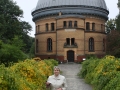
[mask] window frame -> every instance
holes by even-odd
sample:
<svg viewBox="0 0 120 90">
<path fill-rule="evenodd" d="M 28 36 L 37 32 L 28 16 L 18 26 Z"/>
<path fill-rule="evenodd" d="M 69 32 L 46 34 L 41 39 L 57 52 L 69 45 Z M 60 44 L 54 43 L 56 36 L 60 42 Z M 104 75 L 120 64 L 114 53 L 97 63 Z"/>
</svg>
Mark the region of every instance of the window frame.
<svg viewBox="0 0 120 90">
<path fill-rule="evenodd" d="M 89 52 L 94 52 L 94 38 L 89 38 Z"/>
<path fill-rule="evenodd" d="M 78 21 L 74 21 L 74 28 L 77 28 L 78 27 L 77 22 Z"/>
<path fill-rule="evenodd" d="M 46 31 L 49 31 L 49 25 L 50 24 L 46 23 Z"/>
<path fill-rule="evenodd" d="M 95 31 L 95 23 L 92 23 L 92 31 Z"/>
<path fill-rule="evenodd" d="M 38 46 L 39 42 L 37 38 L 36 41 L 36 53 L 38 53 L 39 45 Z"/>
<path fill-rule="evenodd" d="M 71 45 L 75 45 L 75 38 L 71 38 Z"/>
<path fill-rule="evenodd" d="M 72 21 L 69 21 L 69 23 L 68 27 L 71 28 L 72 28 Z"/>
<path fill-rule="evenodd" d="M 66 38 L 66 44 L 69 45 L 70 45 L 70 38 Z"/>
<path fill-rule="evenodd" d="M 63 27 L 66 28 L 67 26 L 67 21 L 63 21 Z"/>
<path fill-rule="evenodd" d="M 49 38 L 47 40 L 47 50 L 48 52 L 52 52 L 52 40 L 53 39 Z"/>
<path fill-rule="evenodd" d="M 51 23 L 51 31 L 54 31 L 55 29 L 55 23 Z"/>
<path fill-rule="evenodd" d="M 90 31 L 90 23 L 88 22 L 86 22 L 86 31 Z"/>
<path fill-rule="evenodd" d="M 105 39 L 103 37 L 103 51 L 104 53 L 106 49 L 105 46 Z"/>
</svg>

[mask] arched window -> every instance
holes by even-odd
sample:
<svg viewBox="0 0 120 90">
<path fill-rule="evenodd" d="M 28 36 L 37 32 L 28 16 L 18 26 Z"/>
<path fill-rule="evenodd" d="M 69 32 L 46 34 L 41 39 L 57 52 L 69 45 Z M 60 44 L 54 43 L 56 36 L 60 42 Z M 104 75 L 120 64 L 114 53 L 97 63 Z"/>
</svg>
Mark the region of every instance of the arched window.
<svg viewBox="0 0 120 90">
<path fill-rule="evenodd" d="M 38 45 L 38 39 L 36 39 L 36 53 L 38 53 L 38 48 L 39 50 Z"/>
<path fill-rule="evenodd" d="M 70 38 L 66 38 L 66 44 L 69 45 L 70 45 Z"/>
<path fill-rule="evenodd" d="M 69 21 L 69 28 L 73 27 L 72 26 L 72 21 Z"/>
<path fill-rule="evenodd" d="M 74 45 L 75 43 L 75 38 L 71 38 L 71 45 Z"/>
<path fill-rule="evenodd" d="M 53 39 L 49 38 L 47 40 L 47 51 L 52 51 L 52 40 Z"/>
<path fill-rule="evenodd" d="M 95 31 L 95 23 L 92 23 L 92 31 Z"/>
<path fill-rule="evenodd" d="M 37 33 L 41 32 L 40 31 L 40 25 L 38 25 L 38 32 Z"/>
<path fill-rule="evenodd" d="M 74 21 L 74 26 L 76 29 L 77 25 L 77 21 Z"/>
<path fill-rule="evenodd" d="M 54 23 L 51 23 L 51 31 L 54 31 L 55 30 Z"/>
<path fill-rule="evenodd" d="M 103 53 L 105 50 L 105 39 L 103 39 Z"/>
<path fill-rule="evenodd" d="M 86 22 L 86 30 L 89 31 L 90 31 L 90 23 L 88 22 Z"/>
<path fill-rule="evenodd" d="M 65 21 L 63 21 L 63 26 L 64 28 L 67 27 L 67 22 Z"/>
<path fill-rule="evenodd" d="M 49 30 L 48 25 L 48 23 L 46 23 L 46 31 L 48 31 Z"/>
<path fill-rule="evenodd" d="M 101 32 L 105 32 L 105 25 L 101 24 Z"/>
<path fill-rule="evenodd" d="M 89 51 L 94 51 L 94 40 L 95 39 L 91 38 L 89 40 Z"/>
<path fill-rule="evenodd" d="M 36 27 L 36 34 L 37 32 L 37 25 Z"/>
</svg>

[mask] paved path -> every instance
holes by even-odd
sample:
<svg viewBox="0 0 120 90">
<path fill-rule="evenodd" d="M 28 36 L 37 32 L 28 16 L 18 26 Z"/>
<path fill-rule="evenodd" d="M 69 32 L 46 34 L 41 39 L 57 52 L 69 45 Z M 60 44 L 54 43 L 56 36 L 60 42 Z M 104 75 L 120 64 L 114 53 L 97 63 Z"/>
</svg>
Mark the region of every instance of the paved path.
<svg viewBox="0 0 120 90">
<path fill-rule="evenodd" d="M 84 82 L 84 79 L 80 79 L 77 75 L 77 74 L 80 70 L 82 68 L 80 64 L 72 63 L 73 64 L 69 63 L 71 64 L 59 64 L 59 66 L 62 72 L 63 72 L 62 75 L 64 75 L 66 78 L 68 87 L 67 90 L 92 90 L 92 87 Z"/>
</svg>

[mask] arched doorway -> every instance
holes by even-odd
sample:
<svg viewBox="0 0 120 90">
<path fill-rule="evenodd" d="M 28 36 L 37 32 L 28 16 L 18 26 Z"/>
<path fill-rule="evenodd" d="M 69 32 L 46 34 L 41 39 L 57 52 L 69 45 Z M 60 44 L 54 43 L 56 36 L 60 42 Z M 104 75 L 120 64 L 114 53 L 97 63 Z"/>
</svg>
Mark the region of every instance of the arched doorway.
<svg viewBox="0 0 120 90">
<path fill-rule="evenodd" d="M 68 62 L 74 62 L 74 51 L 70 50 L 68 51 L 67 52 L 67 58 Z"/>
</svg>

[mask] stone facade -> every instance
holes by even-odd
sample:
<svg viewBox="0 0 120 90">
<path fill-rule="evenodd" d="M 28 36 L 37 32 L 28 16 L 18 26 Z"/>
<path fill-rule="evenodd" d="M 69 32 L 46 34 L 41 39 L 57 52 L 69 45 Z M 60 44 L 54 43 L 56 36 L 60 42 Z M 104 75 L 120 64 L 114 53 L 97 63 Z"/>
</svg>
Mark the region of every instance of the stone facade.
<svg viewBox="0 0 120 90">
<path fill-rule="evenodd" d="M 52 6 L 49 8 L 45 8 L 36 9 L 36 10 L 32 12 L 33 17 L 33 21 L 34 21 L 36 26 L 35 37 L 35 55 L 41 58 L 41 59 L 45 59 L 52 58 L 58 60 L 62 62 L 80 62 L 88 55 L 92 54 L 97 56 L 100 57 L 104 56 L 106 52 L 106 42 L 105 25 L 107 18 L 108 20 L 107 16 L 109 12 L 108 12 L 105 7 L 104 9 L 100 7 L 101 8 L 96 8 L 96 6 L 92 7 L 84 7 L 82 8 L 80 5 L 81 12 L 77 11 L 79 8 L 79 6 L 74 6 L 76 8 L 73 8 L 73 6 L 66 7 L 52 7 Z M 83 9 L 84 8 L 87 13 L 84 13 Z M 92 8 L 94 13 L 92 14 L 91 12 Z M 67 13 L 63 11 L 67 9 Z M 88 11 L 88 8 L 90 8 L 90 11 Z M 74 12 L 73 14 L 72 12 L 72 8 Z M 50 15 L 50 11 L 51 9 L 51 13 Z M 78 15 L 81 14 L 82 12 L 82 15 Z M 103 10 L 104 12 L 101 11 Z"/>
<path fill-rule="evenodd" d="M 80 61 L 84 58 L 86 54 L 104 55 L 105 54 L 105 50 L 104 50 L 106 45 L 105 44 L 103 41 L 104 40 L 106 40 L 105 28 L 104 26 L 106 21 L 103 19 L 95 17 L 79 18 L 75 17 L 71 17 L 59 18 L 57 19 L 53 17 L 49 18 L 46 18 L 38 20 L 34 23 L 36 24 L 36 29 L 35 40 L 38 40 L 38 44 L 36 41 L 36 43 L 38 47 L 36 47 L 36 56 L 40 56 L 43 59 L 48 58 L 52 58 L 57 59 L 62 61 L 67 60 L 68 60 L 67 51 L 73 51 L 74 53 L 74 60 L 75 62 Z M 92 38 L 94 39 L 94 49 L 93 51 L 89 51 L 89 39 Z M 52 42 L 52 49 L 51 51 L 47 51 L 48 44 L 47 41 L 48 38 L 51 38 Z M 90 24 L 90 29 L 88 30 L 86 30 L 86 22 L 89 22 Z M 70 40 L 70 44 L 65 46 L 66 40 L 66 38 L 69 38 Z M 54 23 L 54 29 L 52 32 L 51 27 L 51 23 Z M 71 40 L 73 37 L 74 39 L 73 43 L 77 45 L 71 45 Z M 94 25 L 95 30 L 92 30 L 92 23 L 95 23 L 95 27 Z M 77 21 L 77 27 L 74 27 L 74 21 Z M 72 25 L 70 28 L 69 25 L 69 21 L 72 21 Z M 48 23 L 48 31 L 46 31 L 46 23 Z M 63 26 L 65 20 L 66 22 L 66 27 Z M 103 29 L 102 27 L 101 25 L 103 25 Z"/>
</svg>

